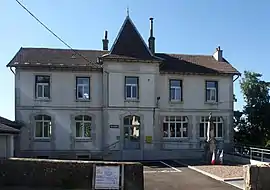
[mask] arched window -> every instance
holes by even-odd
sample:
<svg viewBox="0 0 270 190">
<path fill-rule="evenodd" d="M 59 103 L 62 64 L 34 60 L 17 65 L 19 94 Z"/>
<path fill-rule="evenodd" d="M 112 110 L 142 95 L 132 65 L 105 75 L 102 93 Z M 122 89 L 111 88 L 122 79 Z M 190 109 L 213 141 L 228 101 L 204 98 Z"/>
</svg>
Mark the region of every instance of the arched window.
<svg viewBox="0 0 270 190">
<path fill-rule="evenodd" d="M 167 116 L 164 118 L 163 125 L 163 138 L 183 138 L 188 137 L 188 118 L 185 116 Z"/>
<path fill-rule="evenodd" d="M 91 136 L 91 126 L 92 120 L 91 116 L 85 115 L 79 115 L 75 117 L 76 129 L 76 138 L 90 138 Z"/>
<path fill-rule="evenodd" d="M 214 131 L 215 137 L 222 138 L 223 136 L 223 121 L 222 117 L 213 116 L 212 119 L 214 127 Z M 199 136 L 202 138 L 206 138 L 207 134 L 207 130 L 209 118 L 209 116 L 203 116 L 202 118 L 201 116 L 200 125 L 200 129 Z"/>
<path fill-rule="evenodd" d="M 45 139 L 50 138 L 51 134 L 51 117 L 47 115 L 37 115 L 34 117 L 35 121 L 35 138 L 39 138 L 43 139 L 43 138 Z"/>
</svg>

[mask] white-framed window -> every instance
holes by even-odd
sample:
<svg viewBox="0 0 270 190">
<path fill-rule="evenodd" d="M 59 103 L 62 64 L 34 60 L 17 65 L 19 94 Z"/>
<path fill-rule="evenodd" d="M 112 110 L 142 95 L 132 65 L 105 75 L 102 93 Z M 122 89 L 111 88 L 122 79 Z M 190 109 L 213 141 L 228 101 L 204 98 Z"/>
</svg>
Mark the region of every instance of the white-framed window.
<svg viewBox="0 0 270 190">
<path fill-rule="evenodd" d="M 50 76 L 41 75 L 37 75 L 36 77 L 35 75 L 35 94 L 36 98 L 45 99 L 49 99 L 50 97 Z"/>
<path fill-rule="evenodd" d="M 51 117 L 47 115 L 37 115 L 34 117 L 35 121 L 35 138 L 40 139 L 49 139 L 51 136 Z"/>
<path fill-rule="evenodd" d="M 223 121 L 222 117 L 216 116 L 212 116 L 212 119 L 214 127 L 214 131 L 215 137 L 220 138 L 224 137 L 223 136 Z M 200 123 L 199 136 L 202 138 L 206 138 L 207 134 L 207 130 L 209 118 L 209 116 L 202 116 L 200 119 Z"/>
<path fill-rule="evenodd" d="M 170 90 L 169 88 L 170 100 L 173 101 L 182 101 L 182 80 L 175 79 L 171 79 L 169 80 Z"/>
<path fill-rule="evenodd" d="M 217 102 L 218 100 L 218 82 L 216 81 L 206 81 L 206 102 Z"/>
<path fill-rule="evenodd" d="M 163 138 L 183 138 L 188 137 L 188 120 L 187 116 L 167 116 L 164 118 L 163 125 Z"/>
<path fill-rule="evenodd" d="M 138 77 L 126 76 L 125 79 L 125 98 L 128 99 L 139 99 L 139 79 Z"/>
<path fill-rule="evenodd" d="M 76 98 L 79 100 L 89 100 L 90 98 L 90 77 L 76 77 Z"/>
<path fill-rule="evenodd" d="M 79 115 L 75 117 L 76 134 L 75 134 L 77 139 L 86 139 L 91 138 L 91 131 L 92 117 L 87 115 Z"/>
</svg>

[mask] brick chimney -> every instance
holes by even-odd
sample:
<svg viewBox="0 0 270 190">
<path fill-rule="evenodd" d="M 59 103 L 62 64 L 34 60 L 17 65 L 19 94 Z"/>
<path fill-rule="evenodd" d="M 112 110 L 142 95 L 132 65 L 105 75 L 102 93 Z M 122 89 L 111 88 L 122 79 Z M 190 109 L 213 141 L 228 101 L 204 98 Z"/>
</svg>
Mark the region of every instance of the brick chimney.
<svg viewBox="0 0 270 190">
<path fill-rule="evenodd" d="M 223 61 L 223 57 L 222 53 L 223 55 L 223 50 L 220 49 L 220 47 L 219 45 L 216 49 L 215 54 L 214 52 L 213 57 L 218 61 Z"/>
<path fill-rule="evenodd" d="M 153 55 L 154 53 L 155 55 L 155 37 L 153 35 L 153 18 L 148 19 L 150 20 L 150 36 L 148 40 L 149 46 L 149 48 Z"/>
<path fill-rule="evenodd" d="M 102 40 L 103 44 L 103 50 L 106 50 L 107 52 L 108 48 L 109 40 L 107 38 L 108 33 L 109 32 L 105 31 L 105 38 Z"/>
</svg>

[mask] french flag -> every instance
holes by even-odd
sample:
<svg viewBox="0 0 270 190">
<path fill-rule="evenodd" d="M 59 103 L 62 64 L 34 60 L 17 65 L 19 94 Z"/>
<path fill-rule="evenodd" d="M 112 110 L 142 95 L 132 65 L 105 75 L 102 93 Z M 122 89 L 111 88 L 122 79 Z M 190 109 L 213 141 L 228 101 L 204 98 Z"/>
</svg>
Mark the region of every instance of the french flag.
<svg viewBox="0 0 270 190">
<path fill-rule="evenodd" d="M 213 151 L 211 163 L 213 165 L 215 165 L 215 151 Z"/>
<path fill-rule="evenodd" d="M 220 164 L 223 164 L 223 149 L 219 157 Z"/>
</svg>

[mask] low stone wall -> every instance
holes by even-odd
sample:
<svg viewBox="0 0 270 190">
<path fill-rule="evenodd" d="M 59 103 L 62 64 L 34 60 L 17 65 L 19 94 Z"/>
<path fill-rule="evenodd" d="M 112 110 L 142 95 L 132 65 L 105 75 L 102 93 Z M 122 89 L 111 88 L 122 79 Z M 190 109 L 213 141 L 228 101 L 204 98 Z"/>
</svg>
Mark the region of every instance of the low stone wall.
<svg viewBox="0 0 270 190">
<path fill-rule="evenodd" d="M 264 164 L 262 165 L 245 165 L 244 168 L 244 182 L 245 190 L 269 190 L 270 188 L 269 175 L 270 177 L 270 165 L 268 164 Z"/>
<path fill-rule="evenodd" d="M 16 186 L 39 187 L 46 187 L 50 188 L 54 187 L 58 187 L 66 189 L 73 189 L 77 188 L 84 189 L 91 189 L 93 181 L 94 174 L 93 173 L 95 165 L 102 166 L 109 166 L 124 165 L 124 190 L 144 190 L 143 167 L 140 163 L 122 162 L 113 162 L 91 161 L 75 161 L 59 160 L 33 159 L 17 158 L 13 158 L 8 160 L 0 160 L 0 190 L 2 186 Z"/>
</svg>

